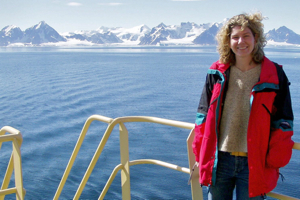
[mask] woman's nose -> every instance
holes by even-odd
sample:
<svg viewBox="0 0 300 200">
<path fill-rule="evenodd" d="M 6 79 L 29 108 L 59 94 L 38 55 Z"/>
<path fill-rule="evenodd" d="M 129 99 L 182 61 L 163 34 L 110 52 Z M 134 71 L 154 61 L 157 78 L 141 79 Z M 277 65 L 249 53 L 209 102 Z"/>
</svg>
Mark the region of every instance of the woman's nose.
<svg viewBox="0 0 300 200">
<path fill-rule="evenodd" d="M 238 43 L 242 43 L 243 41 L 243 37 L 240 37 L 238 41 Z"/>
</svg>

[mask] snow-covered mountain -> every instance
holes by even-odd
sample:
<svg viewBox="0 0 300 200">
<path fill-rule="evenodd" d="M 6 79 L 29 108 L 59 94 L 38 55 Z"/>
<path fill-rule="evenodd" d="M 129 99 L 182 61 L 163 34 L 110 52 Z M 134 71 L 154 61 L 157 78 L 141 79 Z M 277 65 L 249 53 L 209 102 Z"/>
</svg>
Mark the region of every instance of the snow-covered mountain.
<svg viewBox="0 0 300 200">
<path fill-rule="evenodd" d="M 296 33 L 284 26 L 282 26 L 276 30 L 274 29 L 269 31 L 266 35 L 266 39 L 270 41 L 279 42 L 283 42 L 293 44 L 300 44 L 300 35 Z"/>
<path fill-rule="evenodd" d="M 66 42 L 67 40 L 58 33 L 58 32 L 43 21 L 42 22 L 27 29 L 23 32 L 19 27 L 13 26 L 7 26 L 3 28 L 0 32 L 0 46 L 5 46 L 16 43 L 29 44 L 34 45 L 38 45 L 44 43 L 53 43 L 62 42 L 60 41 Z"/>
<path fill-rule="evenodd" d="M 193 41 L 194 44 L 211 45 L 216 45 L 217 43 L 215 37 L 218 31 L 222 25 L 222 24 L 215 23 L 209 27 L 198 36 Z"/>
<path fill-rule="evenodd" d="M 181 25 L 177 26 L 178 25 L 166 26 L 166 25 L 162 23 L 155 27 L 151 29 L 151 31 L 143 37 L 141 39 L 139 45 L 151 45 L 166 44 L 164 45 L 171 44 L 193 44 L 193 42 L 197 36 L 201 35 L 204 31 L 210 28 L 209 24 L 198 25 L 194 23 L 186 22 L 188 23 L 181 23 Z"/>
<path fill-rule="evenodd" d="M 22 39 L 24 35 L 23 31 L 18 27 L 11 25 L 12 26 L 7 26 L 3 28 L 0 32 L 0 46 L 6 46 L 12 43 L 16 43 L 21 42 Z"/>
<path fill-rule="evenodd" d="M 40 23 L 29 28 L 25 30 L 25 32 L 24 36 L 22 40 L 25 43 L 29 43 L 34 45 L 38 45 L 44 43 L 54 43 L 64 41 L 66 41 L 67 40 L 58 33 L 58 32 L 43 21 L 40 22 Z"/>
<path fill-rule="evenodd" d="M 97 30 L 100 31 L 100 30 L 104 32 L 106 31 L 110 31 L 113 33 L 125 43 L 130 44 L 139 44 L 142 37 L 143 37 L 150 32 L 150 28 L 148 26 L 144 25 L 140 25 L 135 27 L 126 29 L 127 28 L 110 28 L 102 27 Z"/>
<path fill-rule="evenodd" d="M 151 29 L 147 25 L 142 25 L 131 28 L 113 27 L 114 28 L 102 27 L 95 30 L 87 31 L 78 31 L 59 34 L 56 30 L 43 21 L 38 24 L 31 27 L 23 31 L 19 27 L 13 26 L 5 26 L 0 32 L 0 46 L 9 46 L 14 45 L 29 46 L 53 46 L 62 45 L 66 46 L 71 45 L 163 45 L 216 45 L 215 36 L 219 29 L 223 25 L 224 21 L 219 23 L 210 23 L 197 25 L 197 24 L 188 22 L 177 25 L 166 25 L 162 23 Z M 267 41 L 295 44 L 300 44 L 300 35 L 284 26 L 276 30 L 274 29 L 266 33 Z"/>
<path fill-rule="evenodd" d="M 109 31 L 104 31 L 100 29 L 96 29 L 98 30 L 88 31 L 78 31 L 61 34 L 67 39 L 73 39 L 81 41 L 85 41 L 89 42 L 93 44 L 107 44 L 116 43 L 120 43 L 124 42 L 115 35 L 115 34 L 108 30 Z"/>
</svg>

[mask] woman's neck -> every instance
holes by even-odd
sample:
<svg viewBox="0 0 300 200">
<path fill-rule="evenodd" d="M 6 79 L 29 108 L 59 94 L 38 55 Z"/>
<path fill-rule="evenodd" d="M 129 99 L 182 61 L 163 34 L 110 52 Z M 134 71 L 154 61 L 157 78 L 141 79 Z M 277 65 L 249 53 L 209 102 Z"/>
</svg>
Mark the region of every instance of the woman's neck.
<svg viewBox="0 0 300 200">
<path fill-rule="evenodd" d="M 241 70 L 242 71 L 247 71 L 252 69 L 258 65 L 252 60 L 252 56 L 251 58 L 244 59 L 240 59 L 242 58 L 236 60 L 235 66 Z"/>
</svg>

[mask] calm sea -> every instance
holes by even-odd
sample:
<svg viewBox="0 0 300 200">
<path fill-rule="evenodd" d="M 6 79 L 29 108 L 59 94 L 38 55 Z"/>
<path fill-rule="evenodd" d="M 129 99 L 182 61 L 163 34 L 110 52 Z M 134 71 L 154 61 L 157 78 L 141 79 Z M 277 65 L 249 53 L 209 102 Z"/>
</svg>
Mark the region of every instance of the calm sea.
<svg viewBox="0 0 300 200">
<path fill-rule="evenodd" d="M 22 157 L 24 185 L 26 189 L 26 199 L 52 199 L 55 193 L 82 128 L 87 118 L 94 114 L 102 115 L 113 118 L 124 116 L 153 116 L 194 123 L 196 111 L 206 72 L 211 63 L 219 58 L 214 47 L 169 48 L 165 47 L 125 48 L 94 48 L 0 48 L 0 79 L 1 83 L 0 104 L 0 127 L 8 125 L 20 130 L 23 134 Z M 188 168 L 186 141 L 189 131 L 183 129 L 173 128 L 145 123 L 133 123 L 126 125 L 129 131 L 130 155 L 131 160 L 147 158 L 158 159 Z M 179 172 L 152 165 L 140 165 L 131 167 L 131 179 L 132 199 L 191 199 L 190 188 L 187 184 L 189 176 Z M 266 54 L 270 59 L 283 65 L 286 72 L 291 82 L 291 91 L 295 118 L 293 139 L 300 143 L 300 47 L 267 47 Z M 119 135 L 118 130 L 114 130 L 82 194 L 82 199 L 97 199 L 113 168 L 120 162 L 119 153 Z M 93 122 L 64 189 L 60 199 L 72 199 L 107 125 L 99 122 Z M 292 160 L 281 172 L 285 178 L 285 182 L 279 181 L 275 191 L 295 197 L 300 197 L 299 185 L 300 179 L 300 152 L 295 151 Z M 11 144 L 3 145 L 0 154 L 0 179 L 5 172 L 11 149 Z M 107 199 L 121 199 L 120 175 L 119 173 L 107 194 Z M 8 199 L 16 197 L 9 195 Z"/>
</svg>

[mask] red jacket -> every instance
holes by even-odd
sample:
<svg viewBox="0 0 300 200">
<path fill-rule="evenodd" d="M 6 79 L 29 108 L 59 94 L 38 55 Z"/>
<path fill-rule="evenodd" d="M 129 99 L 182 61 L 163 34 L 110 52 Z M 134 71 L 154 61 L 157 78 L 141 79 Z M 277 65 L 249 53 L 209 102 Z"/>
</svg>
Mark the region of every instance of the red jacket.
<svg viewBox="0 0 300 200">
<path fill-rule="evenodd" d="M 249 196 L 253 197 L 265 194 L 269 192 L 275 188 L 279 175 L 279 168 L 285 166 L 290 160 L 292 153 L 292 148 L 294 143 L 291 139 L 293 132 L 293 115 L 289 90 L 289 82 L 281 66 L 272 62 L 265 57 L 262 63 L 261 72 L 259 80 L 254 86 L 249 98 L 251 108 L 248 126 L 247 137 L 248 158 L 249 172 Z M 199 180 L 201 185 L 208 186 L 215 183 L 218 159 L 218 137 L 223 104 L 227 89 L 230 68 L 229 64 L 222 64 L 216 61 L 210 68 L 207 75 L 205 84 L 200 101 L 196 120 L 195 135 L 193 143 L 193 150 L 196 157 L 196 161 L 199 162 Z"/>
</svg>

